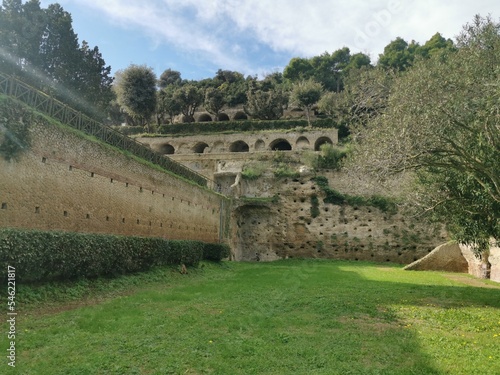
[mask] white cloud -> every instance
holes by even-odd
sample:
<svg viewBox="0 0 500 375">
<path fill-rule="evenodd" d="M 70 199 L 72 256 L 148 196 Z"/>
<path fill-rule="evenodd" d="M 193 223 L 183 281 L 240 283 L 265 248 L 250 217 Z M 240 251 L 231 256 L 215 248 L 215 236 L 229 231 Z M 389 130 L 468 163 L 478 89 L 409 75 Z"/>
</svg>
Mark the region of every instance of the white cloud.
<svg viewBox="0 0 500 375">
<path fill-rule="evenodd" d="M 285 52 L 291 56 L 313 56 L 347 46 L 354 52 L 362 51 L 371 55 L 374 61 L 386 45 L 400 35 L 407 41 L 414 40 L 423 43 L 439 30 L 445 37 L 453 37 L 461 31 L 461 26 L 478 13 L 484 16 L 490 13 L 497 19 L 500 15 L 500 6 L 497 0 L 462 1 L 458 4 L 442 0 L 375 0 L 371 1 L 361 0 L 271 0 L 151 0 L 147 1 L 131 0 L 72 0 L 107 14 L 109 18 L 123 27 L 133 27 L 146 33 L 159 44 L 168 43 L 188 52 L 192 52 L 220 66 L 249 73 L 257 72 L 261 67 L 250 67 L 251 54 L 255 44 L 265 45 L 277 52 Z M 253 41 L 253 45 L 243 45 L 248 41 Z"/>
</svg>

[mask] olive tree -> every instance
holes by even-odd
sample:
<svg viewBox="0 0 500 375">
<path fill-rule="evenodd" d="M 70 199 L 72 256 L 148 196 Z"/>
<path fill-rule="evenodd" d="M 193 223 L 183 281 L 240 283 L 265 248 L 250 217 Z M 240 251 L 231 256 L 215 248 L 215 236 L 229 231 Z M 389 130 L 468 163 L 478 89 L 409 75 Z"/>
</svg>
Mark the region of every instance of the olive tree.
<svg viewBox="0 0 500 375">
<path fill-rule="evenodd" d="M 126 113 L 133 118 L 138 121 L 141 126 L 147 125 L 149 132 L 149 122 L 156 109 L 156 77 L 152 69 L 144 65 L 140 66 L 136 65 L 132 65 L 127 68 L 118 74 L 115 87 L 118 101 Z"/>
<path fill-rule="evenodd" d="M 323 89 L 321 84 L 313 80 L 309 79 L 310 80 L 301 81 L 293 85 L 291 96 L 292 102 L 297 105 L 306 112 L 307 119 L 309 127 L 311 126 L 310 115 L 311 110 L 314 105 L 318 103 L 322 95 Z"/>
<path fill-rule="evenodd" d="M 350 165 L 376 177 L 381 181 L 392 178 L 399 173 L 410 173 L 414 182 L 413 201 L 423 212 L 432 213 L 436 219 L 447 224 L 451 234 L 460 242 L 472 245 L 479 254 L 487 249 L 491 238 L 500 239 L 500 109 L 498 105 L 500 97 L 500 25 L 489 18 L 484 19 L 477 16 L 472 23 L 466 25 L 458 38 L 457 50 L 444 50 L 425 60 L 416 61 L 411 69 L 395 80 L 383 114 L 372 119 L 359 138 L 357 151 Z"/>
</svg>

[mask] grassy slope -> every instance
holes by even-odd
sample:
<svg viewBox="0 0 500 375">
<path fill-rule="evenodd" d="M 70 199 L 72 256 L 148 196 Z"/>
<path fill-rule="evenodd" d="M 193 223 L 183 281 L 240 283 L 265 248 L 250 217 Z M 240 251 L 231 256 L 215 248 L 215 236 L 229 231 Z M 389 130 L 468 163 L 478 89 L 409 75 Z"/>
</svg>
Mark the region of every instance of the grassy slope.
<svg viewBox="0 0 500 375">
<path fill-rule="evenodd" d="M 57 302 L 49 309 L 38 304 L 23 305 L 22 301 L 61 288 L 47 287 L 36 289 L 23 287 L 18 291 L 19 313 L 17 347 L 17 372 L 9 372 L 4 359 L 1 373 L 46 374 L 304 374 L 500 374 L 500 289 L 471 287 L 434 272 L 408 272 L 394 266 L 352 262 L 287 260 L 270 263 L 225 263 L 221 266 L 210 264 L 185 276 L 167 269 L 119 280 L 99 282 L 98 300 L 90 300 L 75 306 Z M 64 292 L 80 298 L 82 285 L 76 283 Z M 130 289 L 126 294 L 111 294 L 116 289 Z M 6 338 L 3 334 L 1 348 L 5 352 Z"/>
</svg>

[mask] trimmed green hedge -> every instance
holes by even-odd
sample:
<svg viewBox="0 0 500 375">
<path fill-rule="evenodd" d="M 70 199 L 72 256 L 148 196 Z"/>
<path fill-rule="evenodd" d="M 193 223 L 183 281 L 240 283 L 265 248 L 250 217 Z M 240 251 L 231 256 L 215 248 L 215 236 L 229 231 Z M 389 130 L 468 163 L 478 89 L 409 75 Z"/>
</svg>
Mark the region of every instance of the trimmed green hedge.
<svg viewBox="0 0 500 375">
<path fill-rule="evenodd" d="M 307 128 L 308 124 L 306 120 L 295 119 L 297 120 L 268 120 L 264 121 L 256 120 L 230 121 L 208 122 L 201 122 L 164 125 L 159 128 L 159 133 L 168 135 L 187 134 L 212 133 L 231 132 L 245 132 L 269 130 L 283 130 L 294 129 L 298 127 Z M 320 119 L 313 122 L 312 126 L 316 128 L 337 128 L 338 124 L 331 119 Z"/>
<path fill-rule="evenodd" d="M 226 254 L 227 249 L 225 244 L 206 244 L 200 241 L 167 240 L 160 238 L 151 238 L 65 232 L 38 231 L 11 229 L 0 229 L 0 267 L 6 270 L 8 265 L 16 267 L 16 276 L 22 281 L 43 281 L 56 279 L 91 278 L 107 275 L 116 275 L 148 270 L 155 266 L 185 264 L 187 266 L 196 266 L 204 255 L 206 246 L 210 249 L 207 253 L 211 259 Z"/>
</svg>

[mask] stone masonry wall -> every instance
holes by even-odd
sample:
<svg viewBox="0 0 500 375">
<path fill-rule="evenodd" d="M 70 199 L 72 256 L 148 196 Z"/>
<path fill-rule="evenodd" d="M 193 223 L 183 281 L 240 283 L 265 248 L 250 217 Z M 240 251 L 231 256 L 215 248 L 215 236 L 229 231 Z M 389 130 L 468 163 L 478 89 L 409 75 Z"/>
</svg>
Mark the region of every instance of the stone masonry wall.
<svg viewBox="0 0 500 375">
<path fill-rule="evenodd" d="M 45 125 L 33 124 L 30 129 L 32 148 L 16 161 L 7 161 L 0 157 L 0 227 L 34 228 L 38 229 L 120 234 L 125 235 L 156 236 L 172 239 L 192 239 L 214 242 L 219 242 L 220 214 L 221 202 L 225 197 L 144 164 L 112 148 L 85 138 L 74 131 L 51 123 Z"/>
<path fill-rule="evenodd" d="M 426 255 L 437 245 L 445 241 L 446 235 L 437 228 L 413 222 L 399 213 L 390 214 L 373 207 L 325 204 L 323 201 L 324 195 L 308 175 L 298 178 L 280 179 L 273 184 L 275 202 L 267 202 L 259 198 L 240 200 L 240 205 L 234 212 L 233 239 L 234 259 L 239 260 L 273 260 L 283 258 L 327 258 L 353 260 L 364 260 L 408 264 Z M 311 198 L 315 194 L 319 201 L 319 214 L 314 218 L 311 212 Z M 244 184 L 243 191 L 254 184 L 253 193 L 257 190 L 253 181 Z M 262 180 L 260 186 L 267 185 Z"/>
</svg>

